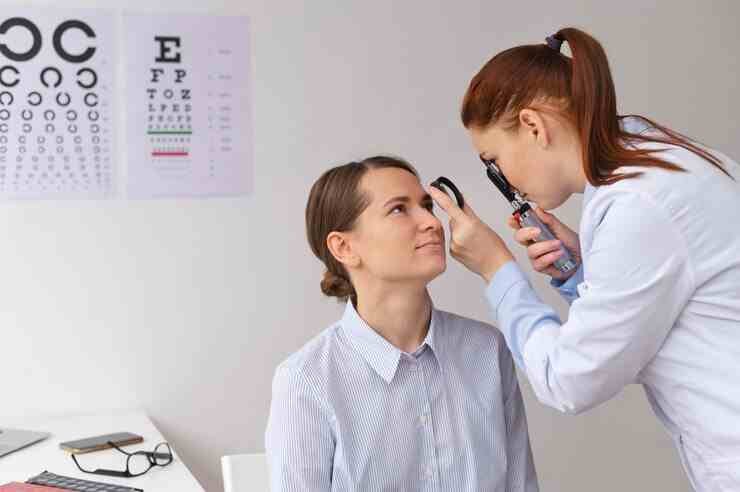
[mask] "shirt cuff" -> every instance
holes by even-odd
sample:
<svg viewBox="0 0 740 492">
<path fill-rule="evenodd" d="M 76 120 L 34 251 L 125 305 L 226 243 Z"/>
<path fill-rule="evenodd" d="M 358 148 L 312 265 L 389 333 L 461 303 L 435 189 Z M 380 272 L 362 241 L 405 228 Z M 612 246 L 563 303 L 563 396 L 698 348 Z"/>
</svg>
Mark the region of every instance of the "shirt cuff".
<svg viewBox="0 0 740 492">
<path fill-rule="evenodd" d="M 573 275 L 564 281 L 552 278 L 550 281 L 550 285 L 555 288 L 566 301 L 570 304 L 579 297 L 577 286 L 583 282 L 584 278 L 583 265 L 581 264 Z"/>
</svg>

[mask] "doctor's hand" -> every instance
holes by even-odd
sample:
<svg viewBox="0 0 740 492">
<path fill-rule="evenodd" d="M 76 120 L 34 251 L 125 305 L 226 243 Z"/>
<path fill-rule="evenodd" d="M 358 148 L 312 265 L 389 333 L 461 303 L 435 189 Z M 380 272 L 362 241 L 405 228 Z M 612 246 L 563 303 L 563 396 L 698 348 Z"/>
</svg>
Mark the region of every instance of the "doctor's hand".
<svg viewBox="0 0 740 492">
<path fill-rule="evenodd" d="M 429 186 L 427 191 L 434 200 L 448 214 L 450 230 L 450 254 L 471 271 L 481 276 L 488 284 L 496 272 L 506 263 L 515 259 L 512 254 L 500 236 L 487 225 L 481 221 L 466 202 L 462 210 L 448 195 L 434 187 Z"/>
<path fill-rule="evenodd" d="M 515 230 L 514 239 L 520 244 L 526 247 L 530 263 L 535 271 L 546 274 L 555 279 L 563 281 L 568 279 L 577 271 L 576 267 L 566 274 L 561 272 L 552 264 L 562 256 L 559 250 L 561 244 L 568 250 L 579 267 L 581 263 L 581 252 L 578 234 L 561 222 L 553 215 L 536 207 L 534 211 L 542 222 L 547 225 L 557 240 L 537 242 L 532 241 L 540 235 L 539 229 L 534 227 L 526 227 L 522 228 L 512 215 L 509 219 L 508 225 Z"/>
</svg>

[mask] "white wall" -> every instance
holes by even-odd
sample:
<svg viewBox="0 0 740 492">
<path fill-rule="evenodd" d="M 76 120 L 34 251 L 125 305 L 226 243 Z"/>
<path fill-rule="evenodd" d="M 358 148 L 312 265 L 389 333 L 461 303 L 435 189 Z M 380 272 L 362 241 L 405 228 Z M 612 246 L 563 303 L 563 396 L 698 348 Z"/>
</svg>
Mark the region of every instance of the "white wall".
<svg viewBox="0 0 740 492">
<path fill-rule="evenodd" d="M 305 237 L 303 214 L 309 186 L 327 166 L 379 152 L 400 154 L 413 161 L 427 182 L 441 174 L 454 178 L 480 216 L 509 237 L 504 225 L 509 209 L 487 181 L 456 115 L 469 78 L 494 53 L 515 44 L 539 42 L 561 25 L 579 25 L 600 38 L 610 57 L 622 112 L 641 112 L 740 158 L 738 30 L 740 4 L 731 0 L 709 2 L 627 1 L 616 3 L 561 0 L 554 2 L 441 1 L 297 2 L 258 0 L 208 2 L 161 0 L 156 7 L 142 0 L 134 0 L 127 7 L 138 12 L 206 12 L 252 16 L 256 147 L 255 194 L 237 199 L 82 202 L 26 202 L 0 205 L 0 300 L 2 398 L 0 415 L 64 413 L 139 406 L 145 408 L 207 490 L 220 490 L 219 455 L 261 450 L 269 403 L 272 371 L 277 363 L 341 315 L 340 306 L 320 295 L 321 264 L 311 256 Z M 639 388 L 630 388 L 613 401 L 579 417 L 564 417 L 538 404 L 522 378 L 537 466 L 543 491 L 689 490 L 671 445 L 649 409 Z M 452 260 L 446 274 L 431 285 L 437 306 L 479 319 L 489 319 L 480 281 Z M 117 2 L 60 0 L 52 5 L 118 8 Z M 578 199 L 562 207 L 561 216 L 572 225 L 579 223 Z M 535 286 L 564 313 L 562 303 L 534 273 Z"/>
</svg>

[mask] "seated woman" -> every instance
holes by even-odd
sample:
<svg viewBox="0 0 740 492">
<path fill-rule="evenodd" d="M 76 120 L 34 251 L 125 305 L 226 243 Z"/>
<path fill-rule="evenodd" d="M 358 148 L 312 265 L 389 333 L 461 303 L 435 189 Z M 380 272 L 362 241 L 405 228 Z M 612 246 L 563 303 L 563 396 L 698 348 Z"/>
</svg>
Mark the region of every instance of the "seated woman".
<svg viewBox="0 0 740 492">
<path fill-rule="evenodd" d="M 273 383 L 273 395 L 266 435 L 266 447 L 273 492 L 292 490 L 311 491 L 538 491 L 537 481 L 532 459 L 523 404 L 511 356 L 500 333 L 489 325 L 435 309 L 426 286 L 447 268 L 444 229 L 433 213 L 433 203 L 411 165 L 399 159 L 380 156 L 329 169 L 312 187 L 306 209 L 307 234 L 311 250 L 328 268 L 320 285 L 323 293 L 347 302 L 343 316 L 277 367 Z"/>
</svg>

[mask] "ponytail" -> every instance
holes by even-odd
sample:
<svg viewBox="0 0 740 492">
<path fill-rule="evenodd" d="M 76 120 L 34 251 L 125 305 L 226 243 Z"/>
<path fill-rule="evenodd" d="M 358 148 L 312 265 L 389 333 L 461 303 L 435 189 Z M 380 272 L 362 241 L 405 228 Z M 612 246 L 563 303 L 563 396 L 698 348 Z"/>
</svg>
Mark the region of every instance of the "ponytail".
<svg viewBox="0 0 740 492">
<path fill-rule="evenodd" d="M 632 133 L 622 128 L 620 121 L 628 116 L 618 115 L 615 90 L 606 53 L 600 43 L 590 35 L 576 28 L 564 28 L 548 38 L 546 44 L 520 46 L 503 51 L 488 61 L 472 79 L 463 100 L 461 118 L 465 127 L 483 128 L 500 121 L 507 127 L 515 125 L 520 110 L 549 101 L 556 101 L 560 112 L 573 123 L 579 135 L 584 171 L 589 182 L 594 186 L 607 185 L 623 179 L 639 176 L 641 172 L 615 173 L 618 168 L 625 166 L 657 167 L 674 171 L 686 171 L 679 166 L 657 156 L 661 149 L 640 149 L 627 145 L 629 141 L 655 142 L 682 147 L 698 155 L 730 177 L 719 159 L 687 137 L 643 116 L 633 115 L 650 125 L 655 130 L 647 134 Z M 560 52 L 562 42 L 567 42 L 572 56 L 568 57 Z"/>
</svg>

